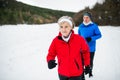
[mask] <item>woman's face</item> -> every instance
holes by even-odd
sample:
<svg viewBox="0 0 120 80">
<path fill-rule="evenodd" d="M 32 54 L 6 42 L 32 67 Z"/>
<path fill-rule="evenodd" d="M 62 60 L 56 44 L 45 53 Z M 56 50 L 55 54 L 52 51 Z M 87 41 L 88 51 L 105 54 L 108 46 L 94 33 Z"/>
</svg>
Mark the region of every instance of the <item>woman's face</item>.
<svg viewBox="0 0 120 80">
<path fill-rule="evenodd" d="M 72 29 L 71 25 L 67 22 L 63 22 L 58 25 L 60 25 L 60 29 L 59 29 L 62 35 L 62 36 L 67 37 L 68 37 Z"/>
<path fill-rule="evenodd" d="M 86 24 L 87 23 L 91 21 L 89 17 L 90 16 L 83 16 L 83 20 Z"/>
</svg>

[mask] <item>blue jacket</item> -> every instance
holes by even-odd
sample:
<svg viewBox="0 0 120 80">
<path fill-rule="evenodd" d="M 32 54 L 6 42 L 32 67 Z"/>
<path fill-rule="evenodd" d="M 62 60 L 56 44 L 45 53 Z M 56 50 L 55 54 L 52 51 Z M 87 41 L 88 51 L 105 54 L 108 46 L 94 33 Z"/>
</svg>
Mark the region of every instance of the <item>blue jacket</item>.
<svg viewBox="0 0 120 80">
<path fill-rule="evenodd" d="M 91 37 L 91 41 L 89 42 L 88 43 L 90 50 L 90 52 L 95 52 L 96 50 L 96 40 L 100 38 L 102 37 L 100 36 L 102 36 L 97 24 L 93 23 L 92 23 L 88 25 L 87 26 L 82 23 L 81 25 L 80 23 L 78 30 L 78 34 L 84 37 L 84 38 L 89 37 Z"/>
</svg>

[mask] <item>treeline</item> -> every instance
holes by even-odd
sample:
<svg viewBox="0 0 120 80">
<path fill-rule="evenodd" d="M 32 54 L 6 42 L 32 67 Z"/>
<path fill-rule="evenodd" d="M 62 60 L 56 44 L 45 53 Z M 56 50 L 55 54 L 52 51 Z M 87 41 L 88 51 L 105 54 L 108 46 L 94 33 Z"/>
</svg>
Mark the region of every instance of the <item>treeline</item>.
<svg viewBox="0 0 120 80">
<path fill-rule="evenodd" d="M 64 15 L 67 15 L 72 17 L 75 13 L 71 12 L 68 12 L 55 10 L 43 8 L 39 8 L 34 6 L 27 5 L 20 2 L 18 2 L 15 0 L 0 0 L 0 22 L 1 26 L 3 24 L 38 24 L 51 23 L 56 22 L 58 18 Z"/>
<path fill-rule="evenodd" d="M 83 10 L 77 13 L 72 12 L 68 12 L 56 10 L 49 9 L 36 7 L 21 3 L 22 2 L 18 2 L 15 0 L 0 0 L 0 22 L 1 26 L 3 24 L 37 24 L 52 23 L 57 22 L 58 18 L 64 15 L 67 15 L 73 17 L 74 20 L 77 27 L 82 21 L 82 14 L 87 11 L 91 12 L 93 16 L 93 21 L 97 23 L 99 25 L 107 25 L 120 26 L 120 0 L 104 0 L 106 1 L 102 4 L 96 3 L 96 5 L 91 9 L 88 7 L 87 7 Z"/>
<path fill-rule="evenodd" d="M 77 26 L 82 22 L 82 14 L 87 11 L 91 12 L 93 16 L 93 21 L 94 21 L 99 25 L 107 25 L 120 26 L 120 0 L 104 0 L 106 1 L 102 4 L 97 3 L 92 9 L 89 9 L 89 7 L 87 7 L 83 10 L 75 14 L 74 17 L 73 16 L 75 22 Z"/>
</svg>

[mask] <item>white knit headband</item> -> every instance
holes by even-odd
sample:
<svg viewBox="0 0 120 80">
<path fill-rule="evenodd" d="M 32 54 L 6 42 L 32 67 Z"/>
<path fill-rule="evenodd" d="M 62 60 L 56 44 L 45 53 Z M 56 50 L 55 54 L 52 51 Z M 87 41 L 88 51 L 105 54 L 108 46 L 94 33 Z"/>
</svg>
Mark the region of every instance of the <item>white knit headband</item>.
<svg viewBox="0 0 120 80">
<path fill-rule="evenodd" d="M 58 23 L 65 22 L 65 21 L 69 23 L 71 26 L 72 28 L 73 26 L 73 24 L 71 20 L 67 19 L 60 19 L 58 22 Z"/>
</svg>

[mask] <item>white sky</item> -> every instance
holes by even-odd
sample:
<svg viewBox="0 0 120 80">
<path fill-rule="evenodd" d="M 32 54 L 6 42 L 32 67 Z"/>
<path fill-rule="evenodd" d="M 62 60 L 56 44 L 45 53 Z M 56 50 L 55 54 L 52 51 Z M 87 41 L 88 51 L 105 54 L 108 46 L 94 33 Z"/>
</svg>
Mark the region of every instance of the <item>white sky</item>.
<svg viewBox="0 0 120 80">
<path fill-rule="evenodd" d="M 91 8 L 95 5 L 96 2 L 102 3 L 104 0 L 15 0 L 18 1 L 29 4 L 31 5 L 40 7 L 53 9 L 58 10 L 69 11 L 73 12 L 77 12 L 83 9 L 88 6 Z"/>
</svg>

